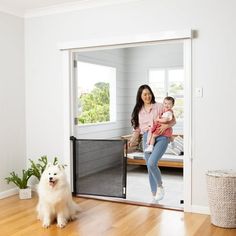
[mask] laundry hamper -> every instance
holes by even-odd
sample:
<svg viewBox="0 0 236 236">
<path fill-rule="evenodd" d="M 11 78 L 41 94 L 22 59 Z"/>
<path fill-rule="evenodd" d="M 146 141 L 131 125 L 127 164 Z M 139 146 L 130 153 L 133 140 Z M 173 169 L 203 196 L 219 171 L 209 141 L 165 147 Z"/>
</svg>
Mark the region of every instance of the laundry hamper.
<svg viewBox="0 0 236 236">
<path fill-rule="evenodd" d="M 217 226 L 227 228 L 236 228 L 236 171 L 228 170 L 216 170 L 212 171 L 208 171 L 206 174 L 207 178 L 207 183 L 208 197 L 210 209 L 211 217 L 211 223 Z"/>
</svg>

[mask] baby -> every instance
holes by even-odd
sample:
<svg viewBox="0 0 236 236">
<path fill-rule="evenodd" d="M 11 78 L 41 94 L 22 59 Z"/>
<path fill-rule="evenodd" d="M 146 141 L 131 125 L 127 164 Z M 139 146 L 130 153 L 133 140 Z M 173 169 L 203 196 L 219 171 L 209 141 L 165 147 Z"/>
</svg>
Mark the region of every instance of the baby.
<svg viewBox="0 0 236 236">
<path fill-rule="evenodd" d="M 147 140 L 147 147 L 144 151 L 148 153 L 151 153 L 153 150 L 155 142 L 156 137 L 163 135 L 169 137 L 171 141 L 173 141 L 172 136 L 172 128 L 169 128 L 165 130 L 163 134 L 160 134 L 159 129 L 160 126 L 172 120 L 173 118 L 173 111 L 172 109 L 174 105 L 175 101 L 176 100 L 172 97 L 168 97 L 170 96 L 166 97 L 165 97 L 163 102 L 164 110 L 163 114 L 155 120 L 153 125 L 149 130 Z"/>
</svg>

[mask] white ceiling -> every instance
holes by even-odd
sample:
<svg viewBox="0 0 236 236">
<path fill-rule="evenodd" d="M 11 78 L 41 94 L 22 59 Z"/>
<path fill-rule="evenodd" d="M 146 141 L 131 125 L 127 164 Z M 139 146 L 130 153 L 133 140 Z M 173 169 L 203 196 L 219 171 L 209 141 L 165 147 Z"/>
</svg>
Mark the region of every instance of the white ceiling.
<svg viewBox="0 0 236 236">
<path fill-rule="evenodd" d="M 25 11 L 40 8 L 48 7 L 60 4 L 75 2 L 84 2 L 88 0 L 79 0 L 75 1 L 71 0 L 0 0 L 0 6 L 5 7 L 11 9 L 17 9 L 23 11 Z"/>
<path fill-rule="evenodd" d="M 32 17 L 44 15 L 49 15 L 51 14 L 71 11 L 101 6 L 117 4 L 130 2 L 133 1 L 141 1 L 139 0 L 0 0 L 0 13 L 3 12 L 14 15 L 22 17 Z"/>
<path fill-rule="evenodd" d="M 14 15 L 22 17 L 32 17 L 52 14 L 77 10 L 108 5 L 114 5 L 118 4 L 131 2 L 136 1 L 145 1 L 143 0 L 0 0 L 0 13 L 3 12 Z"/>
<path fill-rule="evenodd" d="M 92 0 L 76 0 L 78 1 L 72 0 L 0 0 L 0 12 L 4 12 L 10 14 L 22 17 L 30 17 L 40 15 L 44 15 L 46 8 L 46 14 L 50 14 L 50 9 L 60 8 L 59 12 L 63 10 L 63 8 L 67 8 L 68 10 L 68 4 L 73 7 L 76 4 L 80 4 L 80 5 L 88 2 Z"/>
</svg>

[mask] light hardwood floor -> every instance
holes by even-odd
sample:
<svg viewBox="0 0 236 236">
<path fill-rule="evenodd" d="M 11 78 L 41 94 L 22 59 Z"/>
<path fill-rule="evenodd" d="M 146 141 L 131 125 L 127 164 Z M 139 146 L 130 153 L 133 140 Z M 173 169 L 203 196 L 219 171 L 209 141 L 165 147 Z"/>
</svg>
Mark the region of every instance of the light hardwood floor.
<svg viewBox="0 0 236 236">
<path fill-rule="evenodd" d="M 58 236 L 110 236 L 184 236 L 189 236 L 193 235 L 198 236 L 236 236 L 236 229 L 225 229 L 213 226 L 210 222 L 210 217 L 206 215 L 185 213 L 181 212 L 149 207 L 130 205 L 122 203 L 111 202 L 91 199 L 79 198 L 74 199 L 80 205 L 81 209 L 78 219 L 70 223 L 64 228 L 59 230 L 54 223 L 50 228 L 46 229 L 41 227 L 41 222 L 36 219 L 36 214 L 35 209 L 37 202 L 36 196 L 29 200 L 19 200 L 17 195 L 4 199 L 0 200 L 0 236 Z"/>
</svg>

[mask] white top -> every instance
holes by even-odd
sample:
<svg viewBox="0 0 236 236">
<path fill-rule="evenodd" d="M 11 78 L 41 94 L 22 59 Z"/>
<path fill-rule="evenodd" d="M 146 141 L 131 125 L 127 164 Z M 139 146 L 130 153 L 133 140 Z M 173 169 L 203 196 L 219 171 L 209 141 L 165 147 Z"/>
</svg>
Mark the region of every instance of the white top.
<svg viewBox="0 0 236 236">
<path fill-rule="evenodd" d="M 236 177 L 236 171 L 231 169 L 229 170 L 217 170 L 207 171 L 207 173 L 206 174 L 210 176 L 219 177 Z"/>
<path fill-rule="evenodd" d="M 173 117 L 173 113 L 171 111 L 167 111 L 163 113 L 161 117 L 163 118 L 167 118 L 169 122 L 170 121 L 171 121 Z"/>
</svg>

